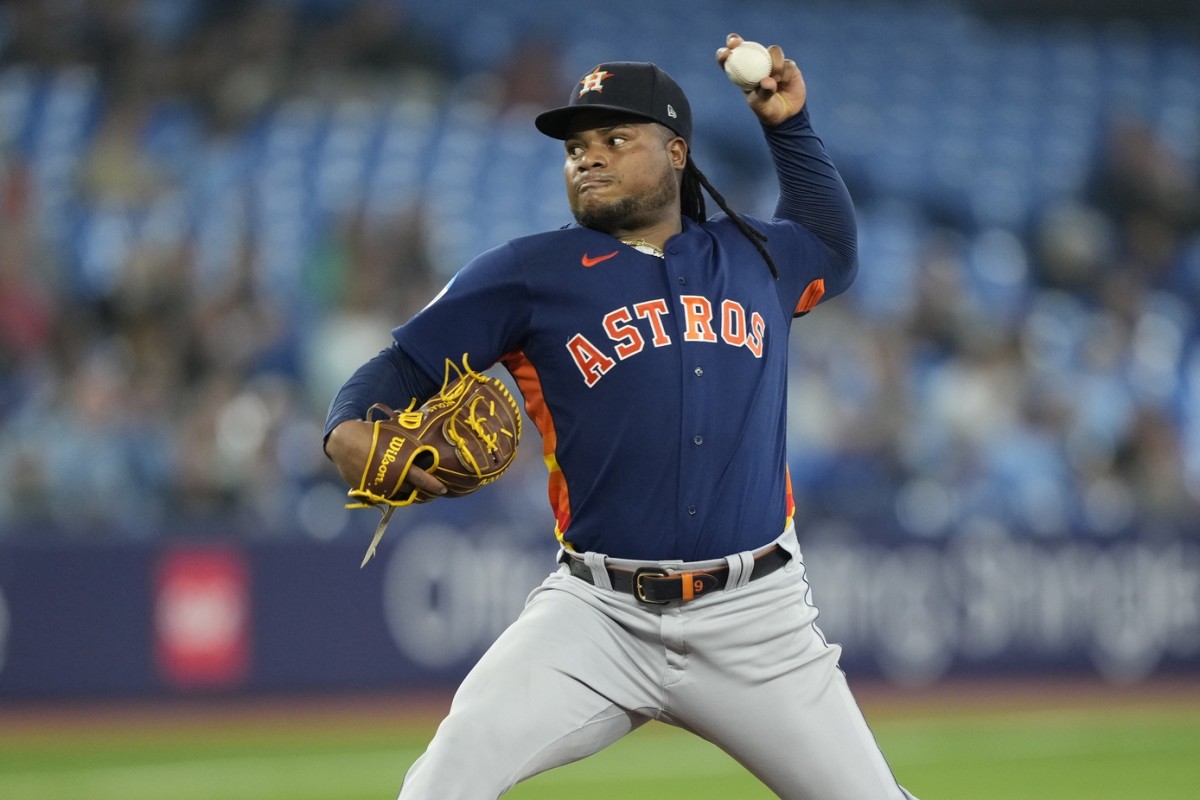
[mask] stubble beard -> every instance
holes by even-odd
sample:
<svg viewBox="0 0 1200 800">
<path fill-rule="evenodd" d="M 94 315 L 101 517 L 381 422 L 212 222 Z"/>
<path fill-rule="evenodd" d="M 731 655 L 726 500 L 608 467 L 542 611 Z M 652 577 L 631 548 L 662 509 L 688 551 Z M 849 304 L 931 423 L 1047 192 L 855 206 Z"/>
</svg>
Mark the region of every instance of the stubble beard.
<svg viewBox="0 0 1200 800">
<path fill-rule="evenodd" d="M 577 222 L 585 227 L 611 234 L 621 231 L 631 231 L 649 227 L 661 219 L 663 211 L 671 207 L 676 199 L 675 188 L 670 175 L 663 175 L 653 191 L 637 196 L 627 196 L 605 204 L 588 206 L 582 202 L 572 203 L 572 212 Z"/>
</svg>

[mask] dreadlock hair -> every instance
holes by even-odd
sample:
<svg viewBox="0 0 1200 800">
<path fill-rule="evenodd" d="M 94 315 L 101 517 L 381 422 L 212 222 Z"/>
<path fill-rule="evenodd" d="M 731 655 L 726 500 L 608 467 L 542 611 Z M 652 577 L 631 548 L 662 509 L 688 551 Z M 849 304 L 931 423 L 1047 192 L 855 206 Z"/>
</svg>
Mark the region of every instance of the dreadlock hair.
<svg viewBox="0 0 1200 800">
<path fill-rule="evenodd" d="M 683 173 L 680 193 L 682 214 L 699 223 L 707 218 L 705 201 L 701 188 L 709 194 L 735 225 L 754 245 L 766 263 L 774 279 L 779 279 L 778 269 L 765 246 L 767 236 L 751 226 L 740 216 L 730 209 L 726 201 L 697 167 L 689 154 Z"/>
</svg>

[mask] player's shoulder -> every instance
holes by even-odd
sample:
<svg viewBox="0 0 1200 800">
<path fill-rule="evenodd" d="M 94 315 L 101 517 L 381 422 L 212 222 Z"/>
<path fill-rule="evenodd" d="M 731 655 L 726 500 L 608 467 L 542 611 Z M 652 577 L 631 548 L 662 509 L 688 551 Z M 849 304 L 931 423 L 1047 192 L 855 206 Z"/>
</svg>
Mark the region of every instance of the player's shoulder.
<svg viewBox="0 0 1200 800">
<path fill-rule="evenodd" d="M 712 215 L 698 226 L 709 236 L 720 241 L 729 241 L 736 242 L 740 245 L 743 241 L 748 241 L 746 235 L 730 216 L 723 211 Z M 771 231 L 778 227 L 775 220 L 766 221 L 754 216 L 739 213 L 739 218 L 747 225 L 765 235 L 769 235 Z"/>
<path fill-rule="evenodd" d="M 468 266 L 475 268 L 496 269 L 511 269 L 554 256 L 572 236 L 578 236 L 578 226 L 570 226 L 557 230 L 540 232 L 519 236 L 493 246 L 481 252 L 472 259 Z"/>
<path fill-rule="evenodd" d="M 583 242 L 590 236 L 595 236 L 596 232 L 576 224 L 571 224 L 555 230 L 543 231 L 522 236 L 509 240 L 506 245 L 521 255 L 526 256 L 543 253 L 552 254 L 565 245 L 576 241 Z"/>
<path fill-rule="evenodd" d="M 577 262 L 583 253 L 613 244 L 613 238 L 607 234 L 575 224 L 571 224 L 560 229 L 536 233 L 508 240 L 505 247 L 517 263 L 521 264 L 528 274 L 533 274 L 542 269 L 558 270 L 564 262 Z"/>
</svg>

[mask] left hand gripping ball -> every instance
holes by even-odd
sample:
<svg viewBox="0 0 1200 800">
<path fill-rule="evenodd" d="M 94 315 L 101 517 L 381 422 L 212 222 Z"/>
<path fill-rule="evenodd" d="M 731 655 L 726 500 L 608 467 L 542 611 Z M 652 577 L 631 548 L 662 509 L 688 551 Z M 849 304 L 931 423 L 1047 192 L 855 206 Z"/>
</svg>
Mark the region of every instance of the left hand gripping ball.
<svg viewBox="0 0 1200 800">
<path fill-rule="evenodd" d="M 771 74 L 772 60 L 768 49 L 760 43 L 751 41 L 742 41 L 739 45 L 731 50 L 724 63 L 725 72 L 731 81 L 743 89 L 753 89 L 765 78 Z"/>
</svg>

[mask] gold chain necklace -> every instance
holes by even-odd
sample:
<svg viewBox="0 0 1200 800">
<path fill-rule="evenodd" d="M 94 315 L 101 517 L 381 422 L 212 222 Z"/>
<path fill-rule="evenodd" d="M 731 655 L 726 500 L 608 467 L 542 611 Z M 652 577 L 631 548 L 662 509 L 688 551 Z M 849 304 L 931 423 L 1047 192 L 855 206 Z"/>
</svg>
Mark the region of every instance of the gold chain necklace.
<svg viewBox="0 0 1200 800">
<path fill-rule="evenodd" d="M 665 258 L 663 249 L 644 239 L 622 239 L 621 241 L 631 247 L 632 247 L 640 252 L 660 258 Z"/>
</svg>

